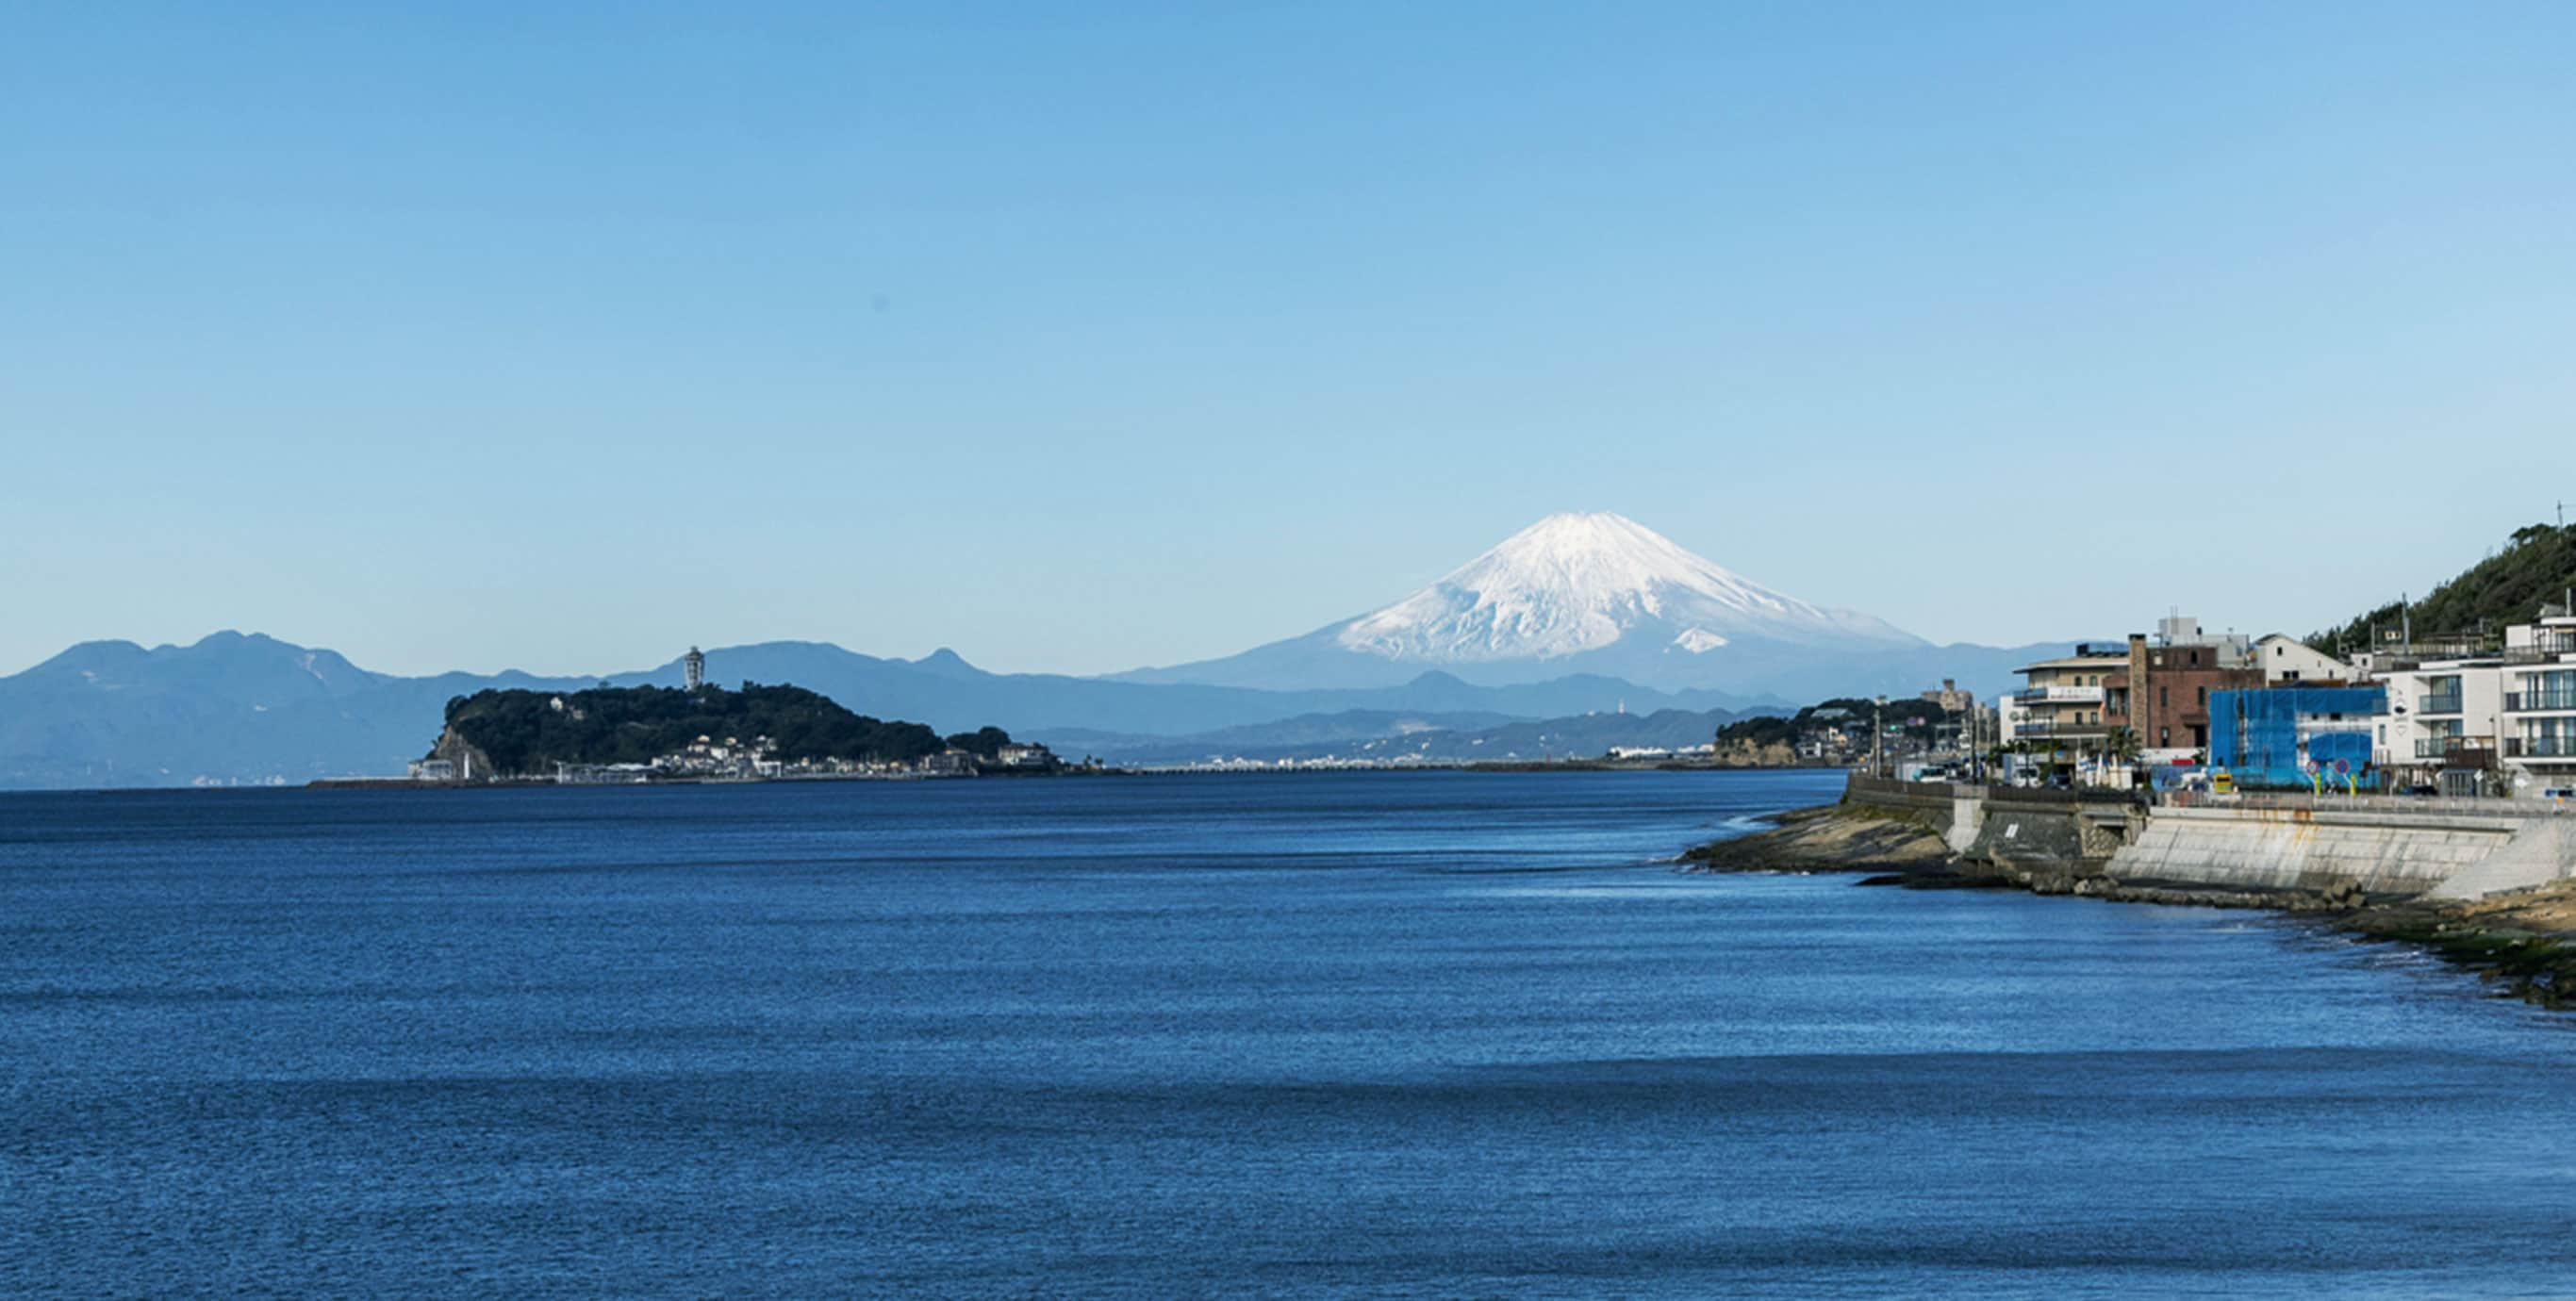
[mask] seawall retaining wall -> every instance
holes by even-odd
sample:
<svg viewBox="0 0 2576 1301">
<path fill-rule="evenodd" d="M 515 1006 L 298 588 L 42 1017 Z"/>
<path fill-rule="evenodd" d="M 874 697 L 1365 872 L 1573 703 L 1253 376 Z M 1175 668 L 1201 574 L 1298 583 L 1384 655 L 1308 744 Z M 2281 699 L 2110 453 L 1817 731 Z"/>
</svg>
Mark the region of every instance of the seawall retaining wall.
<svg viewBox="0 0 2576 1301">
<path fill-rule="evenodd" d="M 2513 820 L 2455 816 L 2414 816 L 2373 812 L 2199 807 L 2155 809 L 2137 842 L 2114 855 L 2107 869 L 2123 883 L 2171 882 L 2238 888 L 2320 890 L 2347 883 L 2380 894 L 2421 894 L 2477 867 L 2507 847 L 2517 830 Z"/>
<path fill-rule="evenodd" d="M 1917 812 L 1935 820 L 1952 852 L 1964 860 L 2004 867 L 2106 874 L 2127 885 L 2163 884 L 2232 890 L 2323 890 L 2348 884 L 2374 894 L 2467 899 L 2576 876 L 2576 815 L 2485 801 L 2268 797 L 2242 802 L 2147 803 L 2125 794 L 1897 783 L 1854 777 L 1847 785 L 1845 801 Z"/>
</svg>

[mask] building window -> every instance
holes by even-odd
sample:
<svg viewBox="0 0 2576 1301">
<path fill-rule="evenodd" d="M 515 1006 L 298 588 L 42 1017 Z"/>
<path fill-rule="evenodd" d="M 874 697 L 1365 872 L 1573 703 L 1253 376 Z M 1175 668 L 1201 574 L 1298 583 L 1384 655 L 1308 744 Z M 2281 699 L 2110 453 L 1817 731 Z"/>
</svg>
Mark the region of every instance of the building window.
<svg viewBox="0 0 2576 1301">
<path fill-rule="evenodd" d="M 2158 691 L 2158 707 L 2163 708 L 2169 706 L 2169 687 L 2159 686 Z"/>
<path fill-rule="evenodd" d="M 2208 689 L 2205 685 L 2196 688 L 2197 696 L 2197 704 L 2202 707 L 2206 707 L 2208 700 Z"/>
</svg>

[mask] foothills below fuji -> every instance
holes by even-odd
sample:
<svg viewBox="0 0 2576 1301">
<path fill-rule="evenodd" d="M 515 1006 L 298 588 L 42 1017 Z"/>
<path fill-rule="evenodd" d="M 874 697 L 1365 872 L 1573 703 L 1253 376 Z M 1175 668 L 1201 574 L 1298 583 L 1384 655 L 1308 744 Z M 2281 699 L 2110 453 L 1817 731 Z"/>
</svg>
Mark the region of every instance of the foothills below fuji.
<svg viewBox="0 0 2576 1301">
<path fill-rule="evenodd" d="M 1878 618 L 1790 597 L 1732 572 L 1617 514 L 1560 514 L 1545 518 L 1421 590 L 1366 614 L 1227 658 L 1098 677 L 985 673 L 947 649 L 915 661 L 872 657 L 820 642 L 774 642 L 707 650 L 711 680 L 794 684 L 821 692 L 860 714 L 925 722 L 945 732 L 992 725 L 1113 761 L 1219 750 L 1244 757 L 1311 752 L 1318 745 L 1600 713 L 1694 711 L 1712 721 L 1831 696 L 1913 691 L 1950 677 L 1983 694 L 2002 689 L 2017 664 L 2063 646 L 1935 646 Z M 598 684 L 680 686 L 678 655 L 653 668 L 580 676 L 451 673 L 418 678 L 371 673 L 332 651 L 227 631 L 184 646 L 89 641 L 0 682 L 0 787 L 73 787 L 298 782 L 320 777 L 397 773 L 436 739 L 447 700 L 489 687 L 567 690 Z"/>
</svg>

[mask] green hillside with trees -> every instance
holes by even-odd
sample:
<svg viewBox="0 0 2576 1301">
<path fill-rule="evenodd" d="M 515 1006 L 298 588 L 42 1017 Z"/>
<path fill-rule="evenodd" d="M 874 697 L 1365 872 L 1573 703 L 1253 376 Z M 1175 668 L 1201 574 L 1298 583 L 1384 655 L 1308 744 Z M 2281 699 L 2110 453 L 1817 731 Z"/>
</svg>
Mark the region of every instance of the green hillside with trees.
<svg viewBox="0 0 2576 1301">
<path fill-rule="evenodd" d="M 2543 523 L 2517 529 L 2503 548 L 2404 607 L 2394 601 L 2337 626 L 2308 635 L 2307 644 L 2328 654 L 2347 655 L 2376 645 L 2380 636 L 2409 625 L 2416 641 L 2481 633 L 2499 645 L 2505 625 L 2532 622 L 2543 603 L 2558 604 L 2570 586 L 2576 586 L 2576 527 Z"/>
<path fill-rule="evenodd" d="M 1801 709 L 1795 715 L 1746 717 L 1719 728 L 1715 738 L 1721 746 L 1744 746 L 1756 748 L 1777 744 L 1794 746 L 1801 736 L 1813 729 L 1856 720 L 1866 724 L 1879 717 L 1901 735 L 1929 744 L 1939 726 L 1953 719 L 1939 703 L 1918 698 L 1890 698 L 1883 709 L 1868 698 L 1833 698 Z M 1842 717 L 1832 717 L 1828 711 L 1842 710 Z"/>
<path fill-rule="evenodd" d="M 941 751 L 946 743 L 933 729 L 918 723 L 881 720 L 853 713 L 821 694 L 798 687 L 744 684 L 738 692 L 710 686 L 694 692 L 659 687 L 603 688 L 565 693 L 497 688 L 451 699 L 444 710 L 447 729 L 481 751 L 503 772 L 538 772 L 558 762 L 580 764 L 641 763 L 682 750 L 703 735 L 712 739 L 769 737 L 780 760 L 833 759 L 909 762 Z M 1009 742 L 998 728 L 961 736 L 982 754 Z"/>
</svg>

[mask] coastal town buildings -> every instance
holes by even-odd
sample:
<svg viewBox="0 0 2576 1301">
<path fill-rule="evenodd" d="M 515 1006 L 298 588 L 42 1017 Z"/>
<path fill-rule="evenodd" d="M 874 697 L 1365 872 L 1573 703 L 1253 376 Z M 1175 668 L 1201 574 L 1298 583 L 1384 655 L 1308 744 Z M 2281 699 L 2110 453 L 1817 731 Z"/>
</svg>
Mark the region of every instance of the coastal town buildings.
<svg viewBox="0 0 2576 1301">
<path fill-rule="evenodd" d="M 1869 721 L 1840 706 L 1827 706 L 1814 710 L 1809 716 L 1809 724 L 1798 736 L 1794 748 L 1798 758 L 1815 762 L 1852 763 L 1869 753 Z"/>
<path fill-rule="evenodd" d="M 2374 763 L 2392 773 L 2399 787 L 2430 785 L 2453 794 L 2479 794 L 2496 780 L 2506 679 L 2502 657 L 2453 657 L 2418 659 L 2390 657 L 2372 678 L 2386 690 L 2386 710 L 2376 726 Z"/>
<path fill-rule="evenodd" d="M 2426 785 L 2454 794 L 2498 793 L 2517 786 L 2556 787 L 2576 778 L 2576 618 L 2555 615 L 2506 629 L 2502 649 L 2484 654 L 2421 657 L 2396 650 L 2379 652 L 2374 677 L 2388 688 L 2387 716 L 2380 723 L 2374 759 L 2409 785 Z"/>
<path fill-rule="evenodd" d="M 2264 680 L 2251 640 L 2239 634 L 2205 635 L 2195 619 L 2175 614 L 2161 621 L 2155 638 L 2133 633 L 2128 642 L 2125 682 L 2108 703 L 2112 726 L 2129 730 L 2139 761 L 2152 766 L 2183 766 L 2202 762 L 2210 745 L 2210 702 L 2214 692 L 2260 687 Z"/>
<path fill-rule="evenodd" d="M 2562 611 L 2530 625 L 2509 629 L 2506 638 L 2506 691 L 2499 723 L 2505 763 L 2510 767 L 2528 773 L 2544 788 L 2563 789 L 2576 784 L 2576 616 Z"/>
<path fill-rule="evenodd" d="M 649 766 L 660 775 L 706 779 L 744 779 L 778 774 L 780 766 L 773 756 L 776 747 L 768 736 L 756 736 L 747 741 L 730 735 L 719 739 L 703 734 L 679 752 L 656 757 Z"/>
<path fill-rule="evenodd" d="M 2004 745 L 2025 757 L 2019 766 L 2053 778 L 2129 783 L 2136 768 L 2189 768 L 2207 761 L 2212 729 L 2211 701 L 2216 693 L 2264 685 L 2263 647 L 2242 633 L 2206 633 L 2195 618 L 2174 612 L 2159 621 L 2154 634 L 2134 633 L 2117 649 L 2081 644 L 2073 655 L 2020 668 L 2026 686 L 2001 702 L 1998 732 Z M 2279 647 L 2283 675 L 2324 671 L 2312 655 L 2296 657 Z"/>
<path fill-rule="evenodd" d="M 2099 761 L 2108 748 L 2112 726 L 2107 717 L 2112 689 L 2126 690 L 2129 656 L 2125 647 L 2116 652 L 2084 643 L 2076 647 L 2073 655 L 2040 661 L 2015 670 L 2025 678 L 2025 686 L 2005 699 L 2000 709 L 2005 718 L 2001 732 L 2016 749 L 2035 760 L 2027 767 L 2067 772 Z"/>
</svg>

